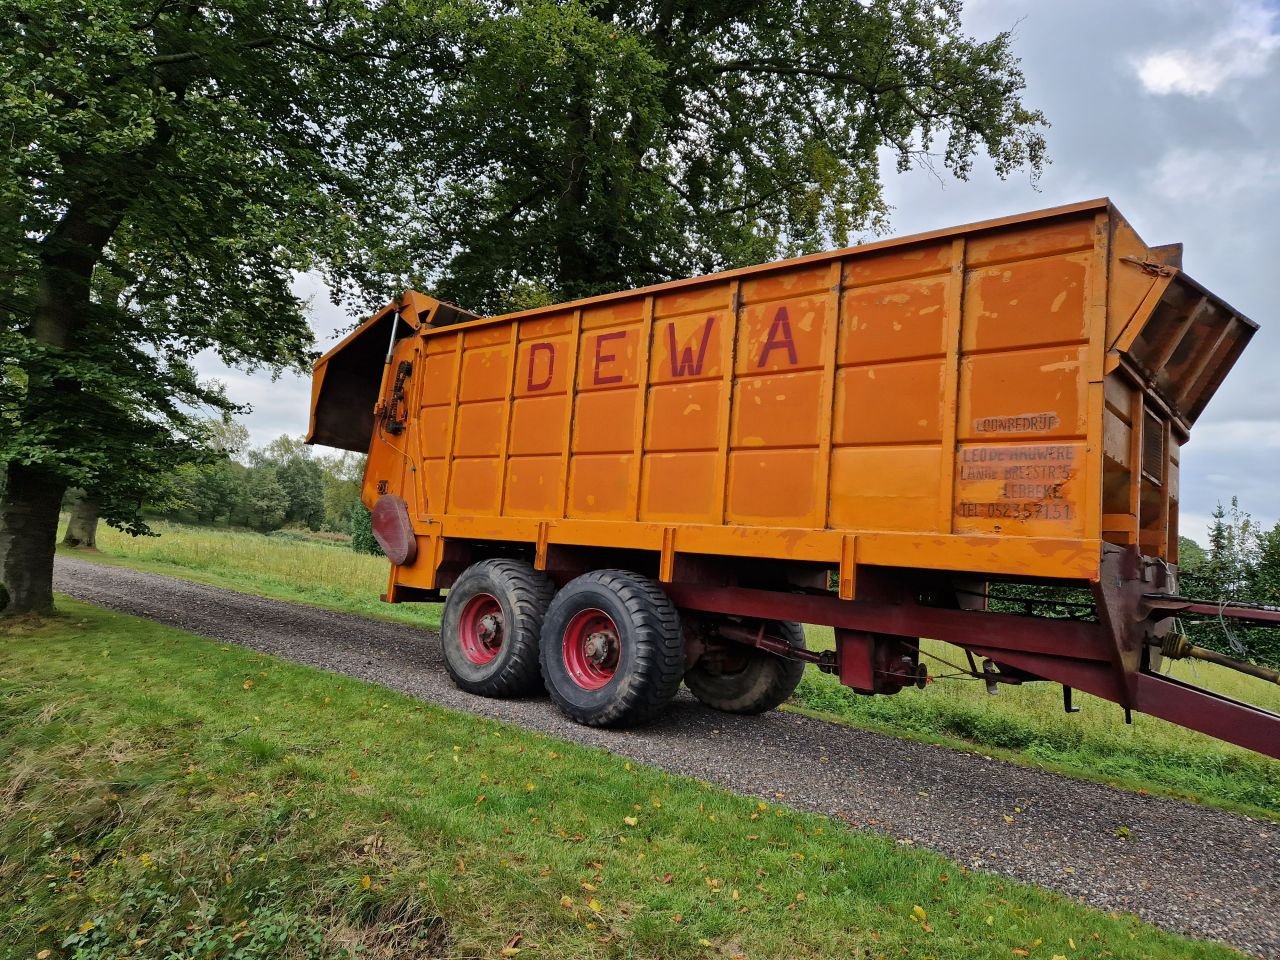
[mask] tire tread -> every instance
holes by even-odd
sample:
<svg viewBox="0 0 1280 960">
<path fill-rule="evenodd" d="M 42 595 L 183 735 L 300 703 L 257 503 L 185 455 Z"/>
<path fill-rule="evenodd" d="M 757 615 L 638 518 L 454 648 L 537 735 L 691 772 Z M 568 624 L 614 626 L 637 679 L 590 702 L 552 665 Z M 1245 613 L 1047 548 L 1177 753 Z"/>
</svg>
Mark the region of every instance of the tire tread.
<svg viewBox="0 0 1280 960">
<path fill-rule="evenodd" d="M 560 655 L 561 638 L 546 638 L 542 645 L 543 677 L 551 697 L 565 714 L 577 722 L 592 726 L 609 727 L 642 725 L 657 718 L 665 709 L 677 692 L 684 673 L 684 652 L 677 611 L 668 597 L 654 581 L 633 572 L 619 569 L 601 569 L 582 575 L 572 583 L 581 585 L 594 584 L 615 595 L 628 612 L 637 637 L 633 681 L 624 686 L 617 697 L 599 709 L 584 709 L 566 698 L 556 688 L 546 667 L 545 658 Z"/>
<path fill-rule="evenodd" d="M 725 712 L 743 714 L 759 714 L 775 709 L 788 699 L 802 680 L 805 667 L 804 662 L 786 659 L 763 651 L 754 650 L 753 679 L 762 684 L 754 692 L 744 689 L 727 697 L 723 691 L 715 689 L 717 677 L 708 683 L 700 682 L 705 675 L 700 673 L 696 665 L 685 676 L 686 685 L 698 700 L 707 706 Z M 806 645 L 803 629 L 798 623 L 777 620 L 774 624 L 791 646 L 803 649 Z"/>
<path fill-rule="evenodd" d="M 505 587 L 517 627 L 508 637 L 507 642 L 512 644 L 511 654 L 501 670 L 482 680 L 471 680 L 460 676 L 454 669 L 447 654 L 444 658 L 446 669 L 457 686 L 465 691 L 490 698 L 505 698 L 525 695 L 540 691 L 542 682 L 538 651 L 542 624 L 555 592 L 555 586 L 549 578 L 524 561 L 501 558 L 481 561 L 467 568 L 459 579 L 459 583 L 469 576 L 489 576 L 496 583 Z M 442 643 L 448 643 L 442 627 Z"/>
</svg>

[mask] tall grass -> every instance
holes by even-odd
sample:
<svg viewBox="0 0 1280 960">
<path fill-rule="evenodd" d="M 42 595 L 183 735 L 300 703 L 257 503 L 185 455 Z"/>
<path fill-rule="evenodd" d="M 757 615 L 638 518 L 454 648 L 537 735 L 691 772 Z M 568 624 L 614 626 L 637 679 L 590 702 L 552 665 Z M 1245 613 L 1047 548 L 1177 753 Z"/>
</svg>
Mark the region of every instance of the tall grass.
<svg viewBox="0 0 1280 960">
<path fill-rule="evenodd" d="M 387 587 L 389 566 L 385 559 L 353 552 L 348 545 L 324 539 L 192 526 L 164 521 L 151 521 L 156 537 L 133 537 L 102 525 L 98 534 L 98 549 L 104 558 L 126 562 L 132 566 L 238 590 L 426 626 L 439 625 L 438 604 L 385 604 L 379 600 Z"/>
</svg>

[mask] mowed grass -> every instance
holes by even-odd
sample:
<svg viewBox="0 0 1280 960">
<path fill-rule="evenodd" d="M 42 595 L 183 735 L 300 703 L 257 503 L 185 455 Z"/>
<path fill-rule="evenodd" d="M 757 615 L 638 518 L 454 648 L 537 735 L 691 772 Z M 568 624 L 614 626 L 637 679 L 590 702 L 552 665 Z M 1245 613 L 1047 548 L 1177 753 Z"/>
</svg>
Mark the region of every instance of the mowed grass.
<svg viewBox="0 0 1280 960">
<path fill-rule="evenodd" d="M 941 680 L 922 690 L 910 688 L 892 696 L 863 697 L 842 686 L 835 678 L 810 669 L 792 701 L 802 711 L 857 726 L 967 749 L 977 748 L 1020 762 L 1136 789 L 1164 793 L 1280 820 L 1280 762 L 1153 717 L 1135 712 L 1132 725 L 1125 725 L 1121 707 L 1077 691 L 1073 699 L 1080 713 L 1065 714 L 1060 686 L 1050 684 L 1001 685 L 997 696 L 986 694 L 984 683 L 966 679 Z M 1275 711 L 1280 711 L 1280 687 L 1208 663 L 1172 662 L 1169 675 Z M 925 639 L 921 648 L 932 675 L 956 672 L 936 657 L 964 666 L 964 651 L 947 644 Z M 834 648 L 831 628 L 809 627 L 806 634 L 812 649 Z"/>
<path fill-rule="evenodd" d="M 949 680 L 889 697 L 861 697 L 811 668 L 792 702 L 795 708 L 846 724 L 998 755 L 1007 759 L 1135 789 L 1156 791 L 1272 818 L 1280 818 L 1280 763 L 1148 716 L 1135 714 L 1133 726 L 1125 726 L 1121 708 L 1078 692 L 1079 714 L 1063 713 L 1060 688 L 1046 683 L 1002 688 L 998 696 L 988 696 L 979 681 Z M 253 593 L 429 627 L 439 624 L 439 605 L 380 603 L 386 585 L 387 561 L 353 553 L 346 546 L 157 522 L 159 537 L 132 538 L 103 526 L 98 533 L 101 559 Z M 1280 688 L 1213 665 L 1175 663 L 1173 675 L 1273 710 L 1280 710 Z M 948 645 L 926 641 L 924 649 L 961 664 L 963 652 Z M 811 646 L 829 649 L 833 640 L 829 628 L 808 628 Z M 950 673 L 952 668 L 930 660 L 931 673 Z"/>
<path fill-rule="evenodd" d="M 63 599 L 61 619 L 0 629 L 0 939 L 6 957 L 146 958 L 493 957 L 616 958 L 975 957 L 1228 958 L 1227 948 L 1166 935 L 1129 917 L 1100 913 L 1053 894 L 983 874 L 883 838 L 491 721 L 445 711 L 380 688 Z"/>
</svg>

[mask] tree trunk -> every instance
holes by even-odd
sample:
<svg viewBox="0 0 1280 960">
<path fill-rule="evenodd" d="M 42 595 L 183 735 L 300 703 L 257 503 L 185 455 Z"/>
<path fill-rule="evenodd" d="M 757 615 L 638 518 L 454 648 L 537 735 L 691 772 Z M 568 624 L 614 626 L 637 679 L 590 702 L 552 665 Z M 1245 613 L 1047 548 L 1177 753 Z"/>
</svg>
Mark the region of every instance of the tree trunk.
<svg viewBox="0 0 1280 960">
<path fill-rule="evenodd" d="M 7 484 L 0 510 L 0 571 L 8 597 L 4 615 L 38 614 L 45 615 L 53 613 L 52 570 L 60 508 L 66 485 L 54 474 L 11 461 L 7 468 Z"/>
<path fill-rule="evenodd" d="M 99 520 L 100 506 L 98 499 L 85 491 L 76 491 L 71 507 L 70 520 L 62 542 L 64 546 L 81 549 L 96 550 L 96 532 Z"/>
</svg>

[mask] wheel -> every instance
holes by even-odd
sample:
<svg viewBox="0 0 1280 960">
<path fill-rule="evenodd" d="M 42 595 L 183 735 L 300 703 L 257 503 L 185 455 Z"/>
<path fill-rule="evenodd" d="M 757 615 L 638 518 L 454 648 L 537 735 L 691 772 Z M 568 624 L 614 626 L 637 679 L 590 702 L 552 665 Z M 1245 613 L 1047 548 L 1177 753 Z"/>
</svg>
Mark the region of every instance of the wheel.
<svg viewBox="0 0 1280 960">
<path fill-rule="evenodd" d="M 650 579 L 622 569 L 590 572 L 571 581 L 556 595 L 544 619 L 540 651 L 543 679 L 552 699 L 570 719 L 592 726 L 627 726 L 645 723 L 659 715 L 678 691 L 684 668 L 684 649 L 678 613 L 666 594 Z"/>
<path fill-rule="evenodd" d="M 537 653 L 543 620 L 555 590 L 550 579 L 523 561 L 496 559 L 479 562 L 466 569 L 450 589 L 445 602 L 440 636 L 446 669 L 457 686 L 465 691 L 489 697 L 512 697 L 537 691 L 542 683 Z"/>
<path fill-rule="evenodd" d="M 685 684 L 698 700 L 710 707 L 727 712 L 743 714 L 758 714 L 774 709 L 788 699 L 803 678 L 805 663 L 798 661 L 788 660 L 763 650 L 730 641 L 721 641 L 712 644 L 706 654 L 685 673 Z M 784 640 L 792 646 L 801 649 L 805 649 L 805 638 L 802 626 L 794 622 L 770 621 L 765 624 L 766 633 Z"/>
</svg>

